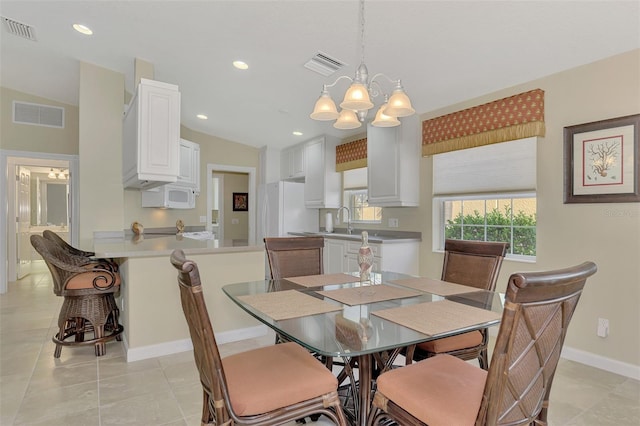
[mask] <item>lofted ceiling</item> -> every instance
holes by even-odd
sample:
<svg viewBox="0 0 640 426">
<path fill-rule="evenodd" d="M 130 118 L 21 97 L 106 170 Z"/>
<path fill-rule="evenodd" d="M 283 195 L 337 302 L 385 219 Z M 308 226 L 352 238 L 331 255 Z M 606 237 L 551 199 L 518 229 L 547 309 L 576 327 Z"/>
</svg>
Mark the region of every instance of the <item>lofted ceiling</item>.
<svg viewBox="0 0 640 426">
<path fill-rule="evenodd" d="M 354 0 L 170 1 L 0 1 L 0 15 L 35 28 L 36 42 L 1 31 L 0 84 L 5 87 L 74 105 L 78 104 L 79 60 L 125 74 L 126 91 L 133 92 L 134 58 L 154 64 L 155 78 L 181 87 L 181 124 L 200 132 L 257 147 L 266 145 L 282 148 L 326 132 L 342 138 L 363 132 L 363 128 L 351 131 L 336 131 L 329 122 L 311 121 L 309 115 L 324 83 L 332 83 L 339 74 L 353 76 L 361 55 L 358 2 Z M 438 1 L 368 0 L 365 4 L 365 61 L 371 74 L 383 73 L 402 82 L 418 114 L 640 47 L 640 1 Z M 319 50 L 347 64 L 342 70 L 327 78 L 302 66 Z M 71 29 L 74 23 L 87 24 L 94 32 L 93 36 L 84 36 Z M 338 104 L 348 83 L 342 80 L 330 91 Z M 231 65 L 237 59 L 247 62 L 250 69 L 241 72 Z M 196 114 L 207 114 L 207 121 L 197 119 Z M 301 131 L 303 136 L 293 136 L 292 131 Z"/>
</svg>

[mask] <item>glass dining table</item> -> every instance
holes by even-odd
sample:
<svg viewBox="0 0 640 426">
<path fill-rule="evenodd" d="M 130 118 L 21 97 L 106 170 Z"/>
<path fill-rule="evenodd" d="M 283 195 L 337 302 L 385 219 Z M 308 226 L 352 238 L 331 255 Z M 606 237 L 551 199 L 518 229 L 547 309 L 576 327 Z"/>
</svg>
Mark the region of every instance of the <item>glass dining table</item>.
<svg viewBox="0 0 640 426">
<path fill-rule="evenodd" d="M 355 425 L 365 425 L 370 408 L 375 377 L 389 368 L 402 348 L 423 342 L 492 326 L 500 322 L 504 299 L 501 294 L 445 282 L 390 272 L 372 273 L 369 281 L 360 282 L 358 276 L 350 274 L 333 274 L 228 284 L 222 289 L 238 306 L 286 340 L 296 342 L 313 353 L 329 359 L 341 359 L 346 369 L 357 366 L 357 380 L 350 374 L 349 388 L 353 400 L 346 412 Z"/>
</svg>

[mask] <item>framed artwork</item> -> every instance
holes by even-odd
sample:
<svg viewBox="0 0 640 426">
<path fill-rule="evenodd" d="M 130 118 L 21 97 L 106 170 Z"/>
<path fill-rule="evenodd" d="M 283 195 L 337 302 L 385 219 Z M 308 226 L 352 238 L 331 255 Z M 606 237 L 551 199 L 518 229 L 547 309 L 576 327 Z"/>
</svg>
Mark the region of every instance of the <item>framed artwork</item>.
<svg viewBox="0 0 640 426">
<path fill-rule="evenodd" d="M 233 211 L 248 211 L 248 193 L 238 193 L 234 192 L 233 195 Z"/>
<path fill-rule="evenodd" d="M 640 202 L 640 173 L 639 140 L 640 114 L 566 127 L 564 129 L 564 203 L 609 203 Z"/>
</svg>

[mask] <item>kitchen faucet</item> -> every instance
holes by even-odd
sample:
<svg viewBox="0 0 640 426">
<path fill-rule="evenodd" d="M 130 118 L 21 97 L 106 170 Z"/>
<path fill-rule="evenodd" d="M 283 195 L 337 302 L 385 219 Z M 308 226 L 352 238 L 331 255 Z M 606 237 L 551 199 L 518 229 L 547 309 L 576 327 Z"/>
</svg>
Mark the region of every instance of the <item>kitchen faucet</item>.
<svg viewBox="0 0 640 426">
<path fill-rule="evenodd" d="M 337 214 L 339 215 L 342 210 L 345 209 L 347 214 L 347 232 L 348 234 L 352 234 L 353 229 L 351 223 L 350 211 L 348 207 L 344 206 L 343 206 L 339 208 Z M 341 221 L 344 222 L 344 214 L 343 217 Z"/>
</svg>

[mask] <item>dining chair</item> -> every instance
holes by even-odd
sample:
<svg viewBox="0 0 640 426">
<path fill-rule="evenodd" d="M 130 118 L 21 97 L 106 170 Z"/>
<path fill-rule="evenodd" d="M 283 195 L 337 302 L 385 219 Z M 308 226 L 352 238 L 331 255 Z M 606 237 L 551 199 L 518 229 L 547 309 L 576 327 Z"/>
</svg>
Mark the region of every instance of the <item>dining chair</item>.
<svg viewBox="0 0 640 426">
<path fill-rule="evenodd" d="M 337 392 L 337 379 L 305 349 L 293 342 L 259 348 L 221 358 L 204 299 L 202 286 L 197 264 L 186 259 L 182 250 L 174 250 L 169 260 L 178 271 L 178 284 L 182 307 L 190 332 L 195 360 L 203 390 L 202 424 L 229 425 L 278 425 L 314 414 L 323 414 L 339 425 L 347 425 Z"/>
<path fill-rule="evenodd" d="M 324 238 L 319 236 L 309 236 L 307 237 L 268 237 L 264 238 L 265 247 L 272 279 L 278 279 L 297 276 L 318 275 L 324 273 L 323 264 L 323 258 Z"/>
<path fill-rule="evenodd" d="M 486 371 L 451 355 L 438 355 L 405 367 L 389 371 L 379 376 L 373 402 L 374 408 L 368 420 L 369 426 L 390 420 L 402 425 L 510 425 L 547 424 L 550 391 L 568 326 L 587 279 L 598 270 L 594 262 L 585 262 L 577 266 L 545 272 L 515 273 L 509 278 L 503 314 L 490 366 Z"/>
<path fill-rule="evenodd" d="M 105 343 L 113 339 L 120 340 L 123 326 L 119 324 L 119 311 L 114 295 L 120 288 L 121 280 L 120 274 L 114 270 L 112 265 L 103 259 L 94 259 L 84 256 L 75 255 L 55 242 L 38 235 L 31 235 L 30 240 L 32 245 L 44 260 L 52 276 L 54 294 L 64 297 L 58 320 L 58 331 L 52 339 L 56 346 L 53 357 L 60 358 L 62 346 L 77 346 L 94 345 L 96 357 L 106 354 Z M 93 338 L 86 338 L 89 333 L 93 333 Z"/>
<path fill-rule="evenodd" d="M 494 291 L 501 266 L 509 244 L 505 242 L 492 242 L 446 239 L 445 244 L 445 250 L 441 280 L 477 288 L 481 290 Z M 411 364 L 413 360 L 419 360 L 445 353 L 456 356 L 464 360 L 478 359 L 480 367 L 484 369 L 488 368 L 487 346 L 488 342 L 488 329 L 482 329 L 445 338 L 433 340 L 409 347 L 405 352 L 406 365 Z"/>
</svg>

